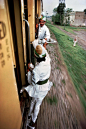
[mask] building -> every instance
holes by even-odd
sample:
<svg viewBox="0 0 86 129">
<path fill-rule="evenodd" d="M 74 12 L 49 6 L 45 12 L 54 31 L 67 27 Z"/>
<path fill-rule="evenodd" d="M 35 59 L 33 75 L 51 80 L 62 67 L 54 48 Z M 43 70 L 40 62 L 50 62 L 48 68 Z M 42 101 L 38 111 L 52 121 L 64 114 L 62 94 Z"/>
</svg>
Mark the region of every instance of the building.
<svg viewBox="0 0 86 129">
<path fill-rule="evenodd" d="M 86 26 L 86 14 L 83 12 L 79 11 L 75 11 L 70 13 L 69 14 L 69 20 L 70 25 L 79 26 Z M 65 16 L 65 22 L 67 22 L 68 20 L 68 16 Z"/>
</svg>

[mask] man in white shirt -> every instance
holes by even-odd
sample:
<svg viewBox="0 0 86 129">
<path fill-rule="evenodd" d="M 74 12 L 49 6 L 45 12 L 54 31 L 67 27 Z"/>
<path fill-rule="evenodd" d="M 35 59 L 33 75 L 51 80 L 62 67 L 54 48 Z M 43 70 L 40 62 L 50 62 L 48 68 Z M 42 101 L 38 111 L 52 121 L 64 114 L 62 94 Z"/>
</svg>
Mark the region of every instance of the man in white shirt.
<svg viewBox="0 0 86 129">
<path fill-rule="evenodd" d="M 44 11 L 43 13 L 42 11 L 41 16 L 39 19 L 38 32 L 38 36 L 37 37 L 39 41 L 39 44 L 42 44 L 45 48 L 46 50 L 47 41 L 49 41 L 50 37 L 50 33 L 48 27 L 45 25 L 46 21 L 46 17 Z"/>
<path fill-rule="evenodd" d="M 32 99 L 29 112 L 28 117 L 28 119 L 32 118 L 31 123 L 30 121 L 29 126 L 31 129 L 35 129 L 34 124 L 36 121 L 40 108 L 40 106 L 45 96 L 46 96 L 52 85 L 52 82 L 49 81 L 50 73 L 51 73 L 51 69 L 50 60 L 51 60 L 48 54 L 46 49 L 41 45 L 37 44 L 38 40 L 35 40 L 33 43 L 33 45 L 35 49 L 35 56 L 37 60 L 38 63 L 37 64 L 33 70 L 31 71 L 32 75 L 32 81 L 30 85 L 25 88 L 21 89 L 20 93 L 22 93 L 25 89 L 31 98 L 32 96 Z M 31 70 L 31 65 L 29 65 L 29 70 Z M 32 113 L 33 108 L 34 108 L 34 112 Z"/>
</svg>

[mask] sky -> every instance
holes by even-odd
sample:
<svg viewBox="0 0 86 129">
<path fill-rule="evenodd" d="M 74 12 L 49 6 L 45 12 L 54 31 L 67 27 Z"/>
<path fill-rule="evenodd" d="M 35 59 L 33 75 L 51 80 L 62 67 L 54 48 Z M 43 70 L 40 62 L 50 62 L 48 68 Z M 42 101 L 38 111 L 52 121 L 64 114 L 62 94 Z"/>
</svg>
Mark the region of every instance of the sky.
<svg viewBox="0 0 86 129">
<path fill-rule="evenodd" d="M 86 0 L 65 0 L 66 8 L 72 8 L 74 12 L 75 11 L 84 11 L 82 10 L 86 9 Z M 47 10 L 48 16 L 51 16 L 53 12 L 53 10 L 56 6 L 57 8 L 59 4 L 59 0 L 43 0 L 43 11 L 46 12 Z"/>
</svg>

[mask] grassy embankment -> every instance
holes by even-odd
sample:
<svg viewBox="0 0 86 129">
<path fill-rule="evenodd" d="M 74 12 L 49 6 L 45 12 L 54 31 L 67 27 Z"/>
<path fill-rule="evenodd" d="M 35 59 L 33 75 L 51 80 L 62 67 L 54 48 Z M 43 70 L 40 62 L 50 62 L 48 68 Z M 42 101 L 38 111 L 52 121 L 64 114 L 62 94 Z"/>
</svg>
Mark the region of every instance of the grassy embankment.
<svg viewBox="0 0 86 129">
<path fill-rule="evenodd" d="M 47 23 L 46 24 L 55 35 L 56 38 L 58 42 L 60 50 L 63 56 L 64 61 L 66 65 L 70 76 L 72 80 L 77 92 L 80 99 L 83 105 L 85 110 L 85 115 L 86 113 L 86 51 L 81 48 L 80 46 L 76 45 L 76 47 L 73 47 L 73 39 L 68 36 L 63 32 L 57 28 L 53 25 L 52 26 L 49 22 Z M 70 31 L 71 28 L 71 32 L 73 30 L 72 27 L 70 27 L 68 28 L 67 26 L 67 31 Z M 76 30 L 78 29 L 76 28 L 75 28 Z"/>
<path fill-rule="evenodd" d="M 74 32 L 75 31 L 79 31 L 84 29 L 85 31 L 86 29 L 86 27 L 75 27 L 69 26 L 65 26 L 65 29 L 66 31 L 76 35 Z M 64 26 L 58 26 L 61 27 L 63 30 L 64 28 Z M 49 23 L 50 23 L 50 22 L 49 21 Z"/>
</svg>

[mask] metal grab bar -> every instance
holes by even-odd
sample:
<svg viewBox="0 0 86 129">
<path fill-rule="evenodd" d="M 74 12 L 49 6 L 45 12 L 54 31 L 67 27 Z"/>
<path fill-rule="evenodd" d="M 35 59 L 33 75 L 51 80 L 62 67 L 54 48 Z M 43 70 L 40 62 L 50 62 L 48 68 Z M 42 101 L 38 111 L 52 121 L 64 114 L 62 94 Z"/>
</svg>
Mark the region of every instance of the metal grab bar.
<svg viewBox="0 0 86 129">
<path fill-rule="evenodd" d="M 25 19 L 22 20 L 25 21 L 27 23 L 28 29 L 28 34 L 29 32 L 28 37 L 28 42 L 29 54 L 29 58 L 30 62 L 27 63 L 31 63 L 31 50 L 30 39 L 30 29 L 29 22 Z"/>
</svg>

